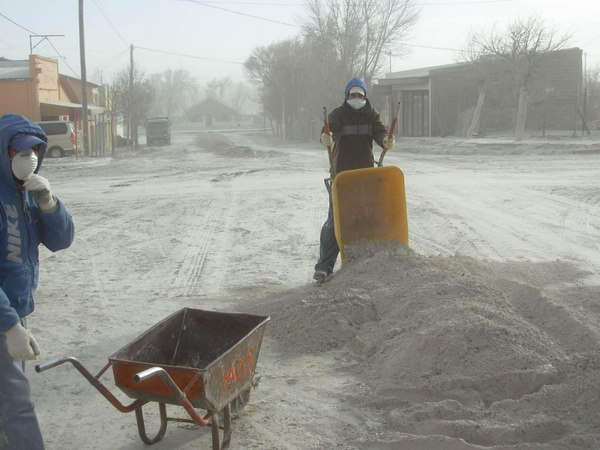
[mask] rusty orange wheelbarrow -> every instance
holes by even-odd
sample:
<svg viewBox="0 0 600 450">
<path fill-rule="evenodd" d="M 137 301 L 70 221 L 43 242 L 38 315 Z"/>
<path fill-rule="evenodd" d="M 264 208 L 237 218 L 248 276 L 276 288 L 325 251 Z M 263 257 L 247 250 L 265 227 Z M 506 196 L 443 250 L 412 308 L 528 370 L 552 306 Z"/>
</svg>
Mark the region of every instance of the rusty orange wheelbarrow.
<svg viewBox="0 0 600 450">
<path fill-rule="evenodd" d="M 111 404 L 123 413 L 135 411 L 139 435 L 144 443 L 152 444 L 162 439 L 166 431 L 168 421 L 189 422 L 199 426 L 212 425 L 212 450 L 228 448 L 231 440 L 231 416 L 230 405 L 248 398 L 250 390 L 257 382 L 256 366 L 264 332 L 269 317 L 237 313 L 229 313 L 183 308 L 152 327 L 130 343 L 109 357 L 109 362 L 95 377 L 74 357 L 62 357 L 34 366 L 38 373 L 69 361 Z M 149 402 L 159 402 L 160 427 L 155 436 L 149 438 L 146 432 L 142 407 Z M 115 383 L 124 393 L 135 401 L 127 406 L 123 404 L 101 383 L 100 378 L 112 364 Z M 167 417 L 166 404 L 181 405 L 192 419 L 184 419 Z M 220 441 L 219 413 L 223 418 L 223 439 Z M 199 413 L 196 408 L 208 411 L 204 416 Z"/>
</svg>

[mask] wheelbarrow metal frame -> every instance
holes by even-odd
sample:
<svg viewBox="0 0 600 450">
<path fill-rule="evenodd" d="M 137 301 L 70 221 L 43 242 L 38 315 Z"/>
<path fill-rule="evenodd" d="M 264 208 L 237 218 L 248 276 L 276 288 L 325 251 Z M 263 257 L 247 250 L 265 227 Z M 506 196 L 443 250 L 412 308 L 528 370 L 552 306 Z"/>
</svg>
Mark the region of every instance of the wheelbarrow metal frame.
<svg viewBox="0 0 600 450">
<path fill-rule="evenodd" d="M 231 420 L 230 403 L 257 384 L 256 365 L 265 328 L 269 317 L 235 313 L 223 313 L 184 308 L 152 327 L 136 339 L 112 355 L 104 368 L 94 377 L 75 357 L 62 357 L 34 366 L 38 373 L 69 362 L 117 409 L 122 412 L 135 411 L 139 435 L 144 443 L 151 444 L 161 440 L 166 431 L 168 421 L 188 422 L 201 426 L 212 425 L 212 450 L 228 449 L 231 439 Z M 159 403 L 160 425 L 158 432 L 152 437 L 147 437 L 142 407 L 151 400 Z M 112 364 L 116 385 L 126 394 L 135 400 L 126 406 L 110 392 L 99 379 Z M 182 405 L 192 420 L 166 417 L 166 404 Z M 223 412 L 223 440 L 220 446 L 218 412 Z M 195 408 L 207 409 L 207 415 L 201 416 Z M 211 341 L 212 345 L 200 345 L 204 340 Z M 169 364 L 163 364 L 168 358 Z"/>
</svg>

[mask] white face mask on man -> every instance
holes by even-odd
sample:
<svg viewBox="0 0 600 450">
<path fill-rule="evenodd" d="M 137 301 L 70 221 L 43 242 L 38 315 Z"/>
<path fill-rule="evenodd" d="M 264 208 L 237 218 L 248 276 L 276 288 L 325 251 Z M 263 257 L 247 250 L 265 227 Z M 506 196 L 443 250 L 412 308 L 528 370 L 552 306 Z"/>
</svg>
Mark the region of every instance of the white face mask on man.
<svg viewBox="0 0 600 450">
<path fill-rule="evenodd" d="M 357 98 L 353 98 L 351 99 L 347 99 L 346 102 L 348 105 L 357 110 L 358 110 L 365 106 L 366 102 L 366 100 L 365 99 Z"/>
<path fill-rule="evenodd" d="M 38 163 L 38 159 L 35 153 L 32 149 L 20 151 L 12 158 L 12 164 L 11 162 L 12 171 L 15 177 L 20 180 L 25 181 L 31 177 L 37 167 Z"/>
</svg>

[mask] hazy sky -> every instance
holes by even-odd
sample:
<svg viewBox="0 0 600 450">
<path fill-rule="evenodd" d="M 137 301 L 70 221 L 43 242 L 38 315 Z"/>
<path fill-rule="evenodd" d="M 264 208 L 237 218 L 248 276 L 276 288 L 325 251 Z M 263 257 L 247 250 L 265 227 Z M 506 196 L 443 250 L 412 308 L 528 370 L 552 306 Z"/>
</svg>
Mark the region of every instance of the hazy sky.
<svg viewBox="0 0 600 450">
<path fill-rule="evenodd" d="M 110 82 L 117 72 L 126 69 L 129 59 L 129 46 L 134 45 L 134 64 L 147 74 L 182 68 L 188 69 L 201 85 L 212 79 L 228 76 L 235 81 L 244 81 L 243 64 L 254 49 L 297 36 L 300 31 L 298 24 L 305 11 L 303 0 L 230 0 L 214 1 L 192 0 L 84 0 L 86 62 L 88 79 L 95 82 Z M 600 0 L 418 0 L 420 18 L 409 39 L 393 54 L 409 53 L 404 56 L 392 56 L 388 61 L 392 72 L 455 62 L 459 56 L 457 50 L 464 49 L 470 32 L 500 27 L 517 19 L 537 15 L 563 32 L 573 33 L 569 47 L 581 47 L 584 51 L 587 68 L 600 66 Z M 11 59 L 26 59 L 34 45 L 33 53 L 58 59 L 61 74 L 80 77 L 78 0 L 0 0 L 0 56 Z M 29 36 L 36 33 L 40 35 L 65 35 L 44 40 Z"/>
</svg>

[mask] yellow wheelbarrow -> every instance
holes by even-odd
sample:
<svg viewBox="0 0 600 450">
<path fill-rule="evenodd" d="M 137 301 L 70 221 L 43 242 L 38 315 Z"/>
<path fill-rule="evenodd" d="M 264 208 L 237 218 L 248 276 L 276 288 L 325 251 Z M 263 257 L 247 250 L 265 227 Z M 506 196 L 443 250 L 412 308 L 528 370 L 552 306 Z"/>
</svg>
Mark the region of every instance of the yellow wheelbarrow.
<svg viewBox="0 0 600 450">
<path fill-rule="evenodd" d="M 335 236 L 340 250 L 340 255 L 343 261 L 345 246 L 359 240 L 373 240 L 386 241 L 394 239 L 408 246 L 408 229 L 404 179 L 403 173 L 398 167 L 392 166 L 383 167 L 384 149 L 376 167 L 344 171 L 336 175 L 331 186 L 332 203 L 333 207 Z M 392 138 L 396 120 L 395 116 L 387 136 Z M 332 163 L 331 150 L 329 149 L 330 156 L 330 163 Z"/>
<path fill-rule="evenodd" d="M 340 251 L 340 255 L 343 261 L 345 246 L 359 240 L 372 240 L 387 241 L 394 238 L 408 246 L 408 230 L 405 195 L 404 178 L 402 171 L 398 167 L 392 166 L 351 170 L 342 172 L 335 177 L 332 186 L 332 198 L 335 234 Z"/>
</svg>

